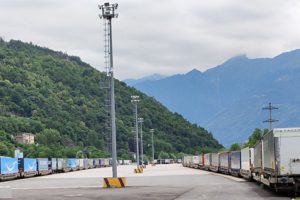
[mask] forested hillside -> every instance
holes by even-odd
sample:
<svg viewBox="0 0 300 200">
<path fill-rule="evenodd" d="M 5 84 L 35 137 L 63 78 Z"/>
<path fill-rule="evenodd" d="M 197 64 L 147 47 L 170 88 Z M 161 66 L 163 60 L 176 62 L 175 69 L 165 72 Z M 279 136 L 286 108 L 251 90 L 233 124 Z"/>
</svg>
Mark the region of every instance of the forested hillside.
<svg viewBox="0 0 300 200">
<path fill-rule="evenodd" d="M 91 157 L 109 156 L 107 151 L 105 125 L 106 116 L 105 111 L 105 93 L 99 84 L 106 74 L 101 73 L 82 61 L 78 57 L 70 56 L 65 54 L 18 41 L 5 42 L 1 38 L 0 43 L 0 155 L 12 155 L 14 148 L 19 147 L 23 149 L 26 156 L 46 157 L 50 156 L 59 157 L 66 156 L 70 157 L 81 156 L 84 151 Z M 157 101 L 132 88 L 127 87 L 124 83 L 116 80 L 116 113 L 118 156 L 122 158 L 129 158 L 134 149 L 134 135 L 132 131 L 133 121 L 133 107 L 130 100 L 131 95 L 140 95 L 139 109 L 140 117 L 144 118 L 144 150 L 149 156 L 151 150 L 148 146 L 150 139 L 149 129 L 155 128 L 155 142 L 156 156 L 162 152 L 167 152 L 173 156 L 181 152 L 188 153 L 194 153 L 198 151 L 220 148 L 222 146 L 206 130 L 196 125 L 191 124 L 180 115 L 169 111 Z M 11 136 L 22 132 L 32 133 L 36 135 L 36 145 L 20 145 L 15 143 Z"/>
</svg>

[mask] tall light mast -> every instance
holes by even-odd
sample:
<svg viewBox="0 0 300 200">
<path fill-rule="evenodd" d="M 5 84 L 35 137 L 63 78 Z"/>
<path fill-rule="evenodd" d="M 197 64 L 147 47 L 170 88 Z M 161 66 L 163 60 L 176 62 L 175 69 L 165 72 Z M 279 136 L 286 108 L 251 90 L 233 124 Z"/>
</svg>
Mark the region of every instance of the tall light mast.
<svg viewBox="0 0 300 200">
<path fill-rule="evenodd" d="M 154 138 L 153 133 L 154 135 L 154 129 L 150 129 L 152 142 L 152 164 L 154 164 Z"/>
<path fill-rule="evenodd" d="M 138 122 L 140 123 L 140 130 L 141 144 L 140 143 L 141 147 L 141 158 L 142 166 L 144 163 L 143 148 L 143 135 L 142 130 L 143 132 L 142 127 L 144 126 L 142 126 L 144 121 L 143 118 L 138 118 Z"/>
<path fill-rule="evenodd" d="M 135 126 L 136 140 L 136 153 L 137 163 L 137 167 L 139 167 L 139 145 L 138 130 L 138 114 L 137 105 L 139 101 L 139 96 L 134 95 L 132 96 L 131 97 L 131 102 L 132 102 L 134 106 L 135 120 L 135 124 L 134 122 Z"/>
<path fill-rule="evenodd" d="M 107 75 L 110 79 L 110 103 L 111 107 L 110 111 L 111 121 L 111 134 L 112 150 L 111 148 L 112 154 L 112 171 L 113 177 L 117 178 L 117 157 L 116 136 L 115 111 L 115 104 L 114 83 L 113 62 L 113 58 L 112 37 L 112 18 L 117 18 L 118 16 L 119 15 L 114 12 L 118 8 L 118 4 L 116 4 L 104 3 L 104 5 L 100 5 L 98 6 L 101 11 L 103 11 L 99 15 L 100 19 L 104 19 L 105 21 L 105 56 L 107 72 Z"/>
</svg>

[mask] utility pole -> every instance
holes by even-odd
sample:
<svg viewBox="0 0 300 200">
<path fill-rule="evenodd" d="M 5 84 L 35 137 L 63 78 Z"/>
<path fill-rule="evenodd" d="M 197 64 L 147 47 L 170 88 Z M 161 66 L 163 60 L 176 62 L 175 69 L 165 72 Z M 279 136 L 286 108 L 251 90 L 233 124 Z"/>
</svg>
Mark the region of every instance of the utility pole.
<svg viewBox="0 0 300 200">
<path fill-rule="evenodd" d="M 135 95 L 131 96 L 131 101 L 134 105 L 135 121 L 135 125 L 136 141 L 136 153 L 137 163 L 137 167 L 139 167 L 139 145 L 138 130 L 138 114 L 137 105 L 139 101 L 139 96 Z"/>
<path fill-rule="evenodd" d="M 108 25 L 108 29 L 105 28 L 105 39 L 106 37 L 105 46 L 105 58 L 109 58 L 106 63 L 108 67 L 107 74 L 108 77 L 110 77 L 110 101 L 111 107 L 110 111 L 111 119 L 111 125 L 112 153 L 112 173 L 114 178 L 118 177 L 117 176 L 117 155 L 116 138 L 116 134 L 115 113 L 115 104 L 114 83 L 113 62 L 112 34 L 112 18 L 118 17 L 119 16 L 115 12 L 118 6 L 118 4 L 114 4 L 104 3 L 104 5 L 99 5 L 98 7 L 103 12 L 99 15 L 100 19 L 104 18 L 105 22 L 105 27 L 107 27 Z"/>
<path fill-rule="evenodd" d="M 268 106 L 261 108 L 264 110 L 269 110 L 269 119 L 262 122 L 265 123 L 269 123 L 269 131 L 273 130 L 272 129 L 272 123 L 274 122 L 278 122 L 278 120 L 272 118 L 272 110 L 275 110 L 279 108 L 277 107 L 272 106 L 272 105 L 271 101 Z"/>
<path fill-rule="evenodd" d="M 153 132 L 154 134 L 154 129 L 150 129 L 152 141 L 152 161 L 154 165 L 154 139 Z"/>
<path fill-rule="evenodd" d="M 140 123 L 140 130 L 141 144 L 141 158 L 142 166 L 144 164 L 143 149 L 143 141 L 142 126 L 144 121 L 143 118 L 138 118 L 138 122 Z"/>
</svg>

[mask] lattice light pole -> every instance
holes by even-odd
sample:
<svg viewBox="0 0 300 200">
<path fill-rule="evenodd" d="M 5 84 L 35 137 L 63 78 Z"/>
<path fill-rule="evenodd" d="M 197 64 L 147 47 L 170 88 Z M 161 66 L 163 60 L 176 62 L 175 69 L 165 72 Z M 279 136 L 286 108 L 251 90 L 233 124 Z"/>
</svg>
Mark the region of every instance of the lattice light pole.
<svg viewBox="0 0 300 200">
<path fill-rule="evenodd" d="M 136 153 L 137 163 L 137 167 L 139 167 L 139 146 L 138 131 L 138 114 L 137 105 L 139 101 L 139 96 L 134 95 L 132 96 L 131 97 L 131 101 L 134 105 L 135 121 L 135 125 L 136 141 Z"/>
<path fill-rule="evenodd" d="M 150 129 L 151 134 L 152 146 L 152 162 L 154 165 L 154 138 L 153 133 L 154 135 L 154 129 Z"/>
<path fill-rule="evenodd" d="M 98 6 L 101 11 L 102 11 L 100 15 L 99 14 L 100 19 L 104 19 L 105 21 L 105 25 L 108 24 L 105 27 L 105 62 L 107 70 L 107 74 L 110 78 L 110 100 L 111 108 L 110 112 L 111 116 L 111 126 L 112 158 L 112 173 L 114 178 L 118 177 L 117 176 L 117 157 L 116 136 L 115 111 L 115 104 L 114 83 L 113 62 L 113 58 L 112 37 L 112 18 L 115 18 L 119 16 L 115 12 L 118 6 L 118 4 L 114 4 L 104 3 L 104 5 L 100 5 Z M 107 28 L 108 25 L 108 30 Z"/>
<path fill-rule="evenodd" d="M 142 128 L 143 126 L 142 125 L 144 121 L 143 118 L 138 118 L 138 122 L 140 123 L 140 130 L 141 144 L 141 158 L 142 166 L 144 164 L 143 149 L 143 137 Z"/>
</svg>

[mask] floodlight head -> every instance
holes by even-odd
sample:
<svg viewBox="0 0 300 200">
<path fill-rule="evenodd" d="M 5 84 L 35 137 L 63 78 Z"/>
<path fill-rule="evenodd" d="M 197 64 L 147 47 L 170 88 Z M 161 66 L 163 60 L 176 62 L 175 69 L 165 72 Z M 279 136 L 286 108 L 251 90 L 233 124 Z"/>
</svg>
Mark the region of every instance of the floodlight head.
<svg viewBox="0 0 300 200">
<path fill-rule="evenodd" d="M 117 19 L 118 15 L 115 12 L 116 8 L 117 10 L 118 4 L 111 4 L 107 2 L 108 3 L 104 3 L 104 5 L 100 5 L 98 6 L 101 11 L 102 9 L 102 18 L 107 19 L 111 19 L 116 17 Z"/>
<path fill-rule="evenodd" d="M 131 98 L 134 99 L 138 99 L 140 97 L 137 95 L 132 95 Z"/>
</svg>

